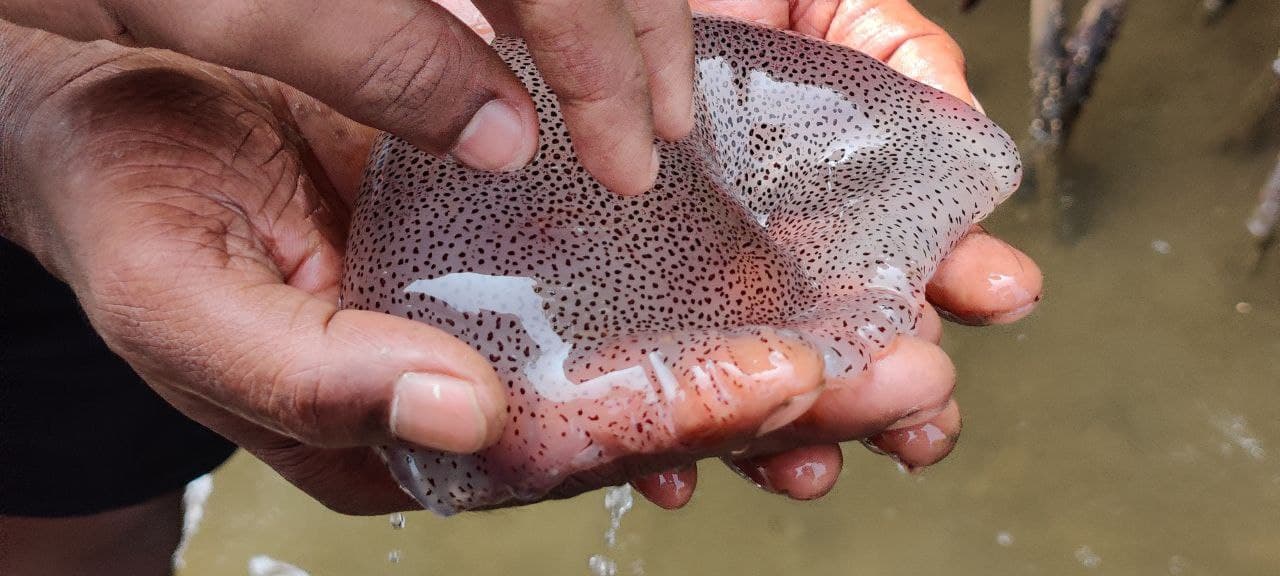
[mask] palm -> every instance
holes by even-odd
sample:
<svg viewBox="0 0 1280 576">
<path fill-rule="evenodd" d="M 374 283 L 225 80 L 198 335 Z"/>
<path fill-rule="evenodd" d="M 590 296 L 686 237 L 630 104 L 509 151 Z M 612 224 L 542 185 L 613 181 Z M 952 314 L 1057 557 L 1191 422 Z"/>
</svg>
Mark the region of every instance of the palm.
<svg viewBox="0 0 1280 576">
<path fill-rule="evenodd" d="M 114 62 L 103 74 L 115 74 L 81 96 L 82 130 L 66 137 L 76 156 L 98 160 L 73 165 L 71 178 L 93 183 L 101 209 L 94 220 L 114 223 L 89 232 L 94 242 L 80 258 L 124 262 L 114 267 L 116 278 L 181 278 L 184 286 L 207 286 L 205 301 L 217 305 L 212 284 L 233 276 L 243 284 L 237 290 L 261 290 L 268 299 L 272 287 L 283 283 L 313 296 L 280 312 L 301 317 L 336 313 L 336 298 L 348 202 L 352 196 L 371 131 L 333 113 L 277 82 L 161 54 L 145 53 Z M 320 500 L 343 512 L 380 512 L 408 505 L 372 449 L 360 447 L 328 449 L 310 447 L 279 431 L 291 422 L 257 421 L 238 415 L 236 395 L 262 393 L 220 384 L 196 391 L 189 381 L 214 380 L 200 363 L 175 366 L 157 360 L 173 356 L 155 353 L 156 341 L 134 342 L 127 337 L 112 343 L 160 394 L 184 412 L 249 450 Z M 93 291 L 99 297 L 85 303 L 96 324 L 113 323 L 112 316 L 132 313 L 112 305 L 119 287 L 98 279 Z M 159 290 L 146 304 L 149 310 L 183 310 L 197 317 L 186 293 Z M 228 318 L 248 331 L 259 318 Z"/>
</svg>

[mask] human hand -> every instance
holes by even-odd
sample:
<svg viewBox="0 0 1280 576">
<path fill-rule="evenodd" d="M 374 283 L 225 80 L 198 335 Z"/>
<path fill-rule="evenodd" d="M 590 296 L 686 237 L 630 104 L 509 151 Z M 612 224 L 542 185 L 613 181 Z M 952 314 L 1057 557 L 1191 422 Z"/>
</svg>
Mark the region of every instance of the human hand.
<svg viewBox="0 0 1280 576">
<path fill-rule="evenodd" d="M 93 325 L 160 395 L 191 417 L 247 449 L 318 500 L 343 513 L 377 513 L 417 507 L 397 486 L 372 446 L 402 439 L 457 452 L 478 449 L 501 431 L 505 397 L 489 364 L 453 337 L 426 325 L 375 313 L 337 310 L 337 293 L 348 211 L 374 132 L 336 114 L 298 92 L 263 77 L 225 70 L 164 51 L 124 49 L 104 42 L 82 44 L 0 22 L 0 76 L 7 79 L 0 100 L 0 229 L 73 287 Z M 468 383 L 435 395 L 415 382 L 440 374 Z"/>
<path fill-rule="evenodd" d="M 116 334 L 108 339 L 127 357 L 148 357 L 134 363 L 170 401 L 249 449 L 320 500 L 345 512 L 376 512 L 412 506 L 388 480 L 383 466 L 363 444 L 387 439 L 388 385 L 370 381 L 395 369 L 354 371 L 355 362 L 379 357 L 386 344 L 449 350 L 448 336 L 385 324 L 369 331 L 347 312 L 336 313 L 326 326 L 341 328 L 349 320 L 356 335 L 327 330 L 339 342 L 296 342 L 285 335 L 307 332 L 307 321 L 332 314 L 334 255 L 341 253 L 341 222 L 372 133 L 277 83 L 152 53 L 140 60 L 106 49 L 101 61 L 116 60 L 48 101 L 32 127 L 45 123 L 46 130 L 26 129 L 31 141 L 17 147 L 29 160 L 20 164 L 43 168 L 24 179 L 50 196 L 43 220 L 54 223 L 58 238 L 29 238 L 26 244 L 76 286 L 98 326 Z M 844 420 L 803 438 L 774 436 L 779 445 L 813 443 L 839 427 L 866 426 L 865 435 L 888 425 L 887 415 L 939 391 L 949 398 L 950 382 L 923 381 L 904 387 L 890 382 L 867 387 L 903 392 L 877 405 L 861 387 L 849 400 L 865 411 L 837 415 Z M 935 301 L 955 300 L 950 309 L 974 316 L 1011 312 L 1008 301 L 984 305 L 986 278 L 982 271 L 999 269 L 999 258 L 980 246 L 973 267 L 960 266 L 951 290 L 930 289 Z M 230 186 L 215 178 L 191 184 L 189 175 L 208 167 L 133 162 L 158 150 L 126 137 L 142 135 L 178 142 L 177 150 L 160 147 L 159 153 L 214 160 L 215 171 L 238 172 L 264 137 L 274 155 L 252 170 L 267 177 L 233 180 Z M 69 109 L 90 115 L 85 133 L 49 135 Z M 454 425 L 410 440 L 447 449 L 465 441 L 448 433 L 469 428 Z M 280 316 L 261 294 L 267 292 L 279 303 L 319 311 L 284 322 L 261 322 Z M 209 126 L 228 125 L 227 116 L 249 122 L 247 133 L 192 139 Z M 59 160 L 46 150 L 86 152 L 100 164 L 82 168 L 83 161 Z M 163 312 L 166 301 L 182 303 L 182 318 L 147 318 L 147 313 Z M 188 250 L 226 239 L 209 264 L 204 250 L 189 256 Z M 764 469 L 786 470 L 786 461 L 777 456 L 754 461 Z M 339 428 L 382 427 L 366 436 L 316 425 L 322 421 Z M 439 358 L 390 359 L 426 369 Z M 450 374 L 466 376 L 468 351 L 454 350 L 462 359 Z M 238 359 L 200 357 L 222 348 L 245 357 Z M 127 198 L 141 209 L 117 209 L 105 200 Z M 104 77 L 127 71 L 149 74 L 107 83 Z M 829 457 L 822 447 L 804 449 L 791 456 Z M 175 211 L 166 195 L 169 187 L 183 192 Z M 285 195 L 270 182 L 296 182 L 297 187 Z M 161 230 L 136 244 L 135 232 Z M 964 262 L 967 240 L 950 260 Z M 275 354 L 252 353 L 280 341 Z M 123 181 L 111 173 L 122 168 L 133 173 Z M 803 496 L 802 492 L 783 483 L 773 487 Z M 91 86 L 104 92 L 71 98 Z M 196 211 L 195 221 L 169 220 Z M 904 347 L 896 345 L 888 358 L 898 356 Z M 227 290 L 205 290 L 211 282 Z M 187 201 L 209 210 L 190 210 Z M 206 111 L 203 101 L 219 104 Z"/>
<path fill-rule="evenodd" d="M 488 46 L 438 4 L 424 0 L 279 0 L 268 2 L 245 0 L 10 0 L 0 6 L 0 18 L 82 40 L 107 39 L 123 45 L 167 48 L 210 63 L 265 75 L 312 95 L 354 120 L 399 135 L 424 150 L 449 154 L 475 169 L 504 171 L 521 168 L 538 149 L 538 127 L 533 103 L 519 81 Z M 478 3 L 500 32 L 523 35 L 543 75 L 558 95 L 577 153 L 585 167 L 605 186 L 621 194 L 638 194 L 652 187 L 658 169 L 653 137 L 681 139 L 692 127 L 692 39 L 689 9 L 683 0 L 483 0 Z"/>
<path fill-rule="evenodd" d="M 860 438 L 874 451 L 887 453 L 911 469 L 934 464 L 951 452 L 960 431 L 960 412 L 951 396 L 955 376 L 952 364 L 938 345 L 942 326 L 936 310 L 926 306 L 918 335 L 900 338 L 885 350 L 855 385 L 826 390 L 809 414 L 753 447 L 754 452 L 766 455 L 727 461 L 732 469 L 767 490 L 800 499 L 818 498 L 833 487 L 843 460 L 838 445 L 828 443 Z M 970 105 L 979 105 L 966 84 L 963 52 L 949 35 L 914 9 L 907 0 L 689 0 L 694 11 L 740 18 L 775 28 L 788 29 L 860 50 L 910 77 L 956 96 Z M 976 228 L 942 263 L 928 287 L 927 297 L 937 311 L 957 322 L 973 325 L 1011 323 L 1031 312 L 1040 295 L 1042 280 L 1038 267 L 1024 254 Z M 696 467 L 685 468 L 636 480 L 632 484 L 650 500 L 669 509 L 685 505 L 696 486 Z M 827 474 L 817 476 L 805 470 L 825 470 Z"/>
</svg>

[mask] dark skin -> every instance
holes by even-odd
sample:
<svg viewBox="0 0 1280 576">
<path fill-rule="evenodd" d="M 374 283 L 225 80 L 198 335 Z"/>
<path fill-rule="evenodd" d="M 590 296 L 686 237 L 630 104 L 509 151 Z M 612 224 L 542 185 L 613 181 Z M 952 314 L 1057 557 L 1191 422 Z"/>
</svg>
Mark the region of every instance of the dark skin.
<svg viewBox="0 0 1280 576">
<path fill-rule="evenodd" d="M 7 151 L 0 189 L 0 228 L 74 288 L 95 327 L 168 402 L 247 449 L 320 502 L 343 513 L 368 514 L 417 508 L 394 484 L 371 447 L 400 438 L 434 446 L 472 451 L 492 442 L 501 426 L 502 389 L 486 362 L 462 343 L 435 328 L 384 315 L 336 309 L 336 294 L 347 214 L 374 131 L 270 77 L 226 69 L 168 52 L 131 49 L 104 43 L 87 45 L 6 24 L 0 26 L 0 53 L 23 56 L 3 64 L 21 86 L 4 104 Z M 767 489 L 805 499 L 829 491 L 833 479 L 800 479 L 789 472 L 808 461 L 839 467 L 838 440 L 867 439 L 912 467 L 928 465 L 947 455 L 959 430 L 959 411 L 950 396 L 955 372 L 935 344 L 941 332 L 937 317 L 928 306 L 920 335 L 901 338 L 881 356 L 859 386 L 826 393 L 798 423 L 761 440 L 761 455 L 734 465 Z M 929 289 L 930 300 L 953 316 L 973 322 L 1012 321 L 1028 312 L 1040 293 L 1040 273 L 1026 256 L 980 231 L 967 238 L 948 259 Z M 399 429 L 390 420 L 399 377 L 407 372 L 446 373 L 474 384 L 472 400 L 418 414 L 458 425 Z M 916 48 L 906 37 L 884 58 L 909 68 L 930 54 L 936 83 L 963 82 L 954 42 Z M 664 474 L 633 479 L 641 492 L 666 508 L 682 505 L 692 495 L 692 466 Z M 869 17 L 891 19 L 869 29 L 929 30 L 906 2 L 887 2 Z M 993 272 L 1011 276 L 1018 291 L 994 291 L 986 280 Z M 920 443 L 916 433 L 932 426 L 946 441 Z M 858 30 L 857 22 L 839 24 L 835 12 L 825 28 Z M 821 27 L 783 12 L 786 24 Z M 627 479 L 603 475 L 591 480 L 593 486 Z M 775 5 L 761 1 L 760 8 L 775 16 Z M 857 46 L 860 38 L 827 37 Z"/>
</svg>

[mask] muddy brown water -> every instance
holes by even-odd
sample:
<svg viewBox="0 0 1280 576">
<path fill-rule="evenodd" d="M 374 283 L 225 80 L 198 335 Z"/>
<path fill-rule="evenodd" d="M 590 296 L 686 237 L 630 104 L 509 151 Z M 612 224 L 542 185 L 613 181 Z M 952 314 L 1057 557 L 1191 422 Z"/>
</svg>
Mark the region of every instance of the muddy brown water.
<svg viewBox="0 0 1280 576">
<path fill-rule="evenodd" d="M 1280 47 L 1280 2 L 1243 0 L 1215 28 L 1197 24 L 1194 0 L 1137 0 L 1076 132 L 1054 193 L 1033 181 L 989 221 L 989 227 L 1036 258 L 1046 275 L 1046 299 L 1032 318 L 1012 326 L 976 329 L 949 326 L 943 341 L 959 370 L 958 398 L 966 414 L 962 443 L 946 461 L 914 477 L 853 444 L 839 486 L 821 502 L 797 503 L 762 494 L 717 466 L 705 462 L 697 496 L 687 509 L 667 513 L 641 501 L 623 518 L 616 549 L 607 551 L 603 536 L 609 521 L 601 493 L 519 509 L 443 519 L 411 512 L 403 529 L 393 529 L 386 517 L 352 518 L 332 513 L 305 497 L 251 458 L 240 454 L 216 474 L 204 520 L 186 555 L 182 576 L 244 574 L 249 558 L 264 554 L 320 575 L 391 574 L 588 574 L 588 557 L 604 553 L 617 562 L 619 575 L 734 574 L 998 575 L 1118 574 L 1221 575 L 1280 574 L 1280 248 L 1256 262 L 1243 223 L 1280 145 L 1278 137 L 1253 150 L 1223 151 L 1221 142 L 1240 116 L 1241 102 Z M 950 0 L 928 0 L 917 4 L 954 34 L 969 55 L 971 83 L 991 116 L 1016 135 L 1025 134 L 1028 110 L 1025 1 L 986 0 L 975 13 L 961 17 Z"/>
</svg>

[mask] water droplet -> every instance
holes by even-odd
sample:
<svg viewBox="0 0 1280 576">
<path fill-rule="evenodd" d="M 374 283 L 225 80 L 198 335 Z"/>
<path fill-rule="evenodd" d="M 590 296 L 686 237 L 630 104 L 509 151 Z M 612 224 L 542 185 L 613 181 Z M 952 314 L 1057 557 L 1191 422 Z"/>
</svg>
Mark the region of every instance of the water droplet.
<svg viewBox="0 0 1280 576">
<path fill-rule="evenodd" d="M 1091 569 L 1097 568 L 1101 564 L 1102 560 L 1089 546 L 1085 545 L 1076 549 L 1074 555 L 1078 562 L 1085 567 Z"/>
<path fill-rule="evenodd" d="M 622 518 L 633 506 L 634 502 L 632 490 L 630 485 L 625 484 L 621 486 L 606 488 L 604 501 L 605 507 L 610 512 L 610 525 L 605 534 L 606 543 L 610 549 L 616 546 L 616 539 Z"/>
<path fill-rule="evenodd" d="M 406 522 L 405 517 L 402 513 L 397 512 L 390 515 L 389 519 L 391 527 L 398 530 L 404 528 Z"/>
<path fill-rule="evenodd" d="M 616 563 L 602 555 L 597 554 L 590 557 L 588 562 L 589 568 L 593 576 L 616 576 L 617 570 Z"/>
</svg>

